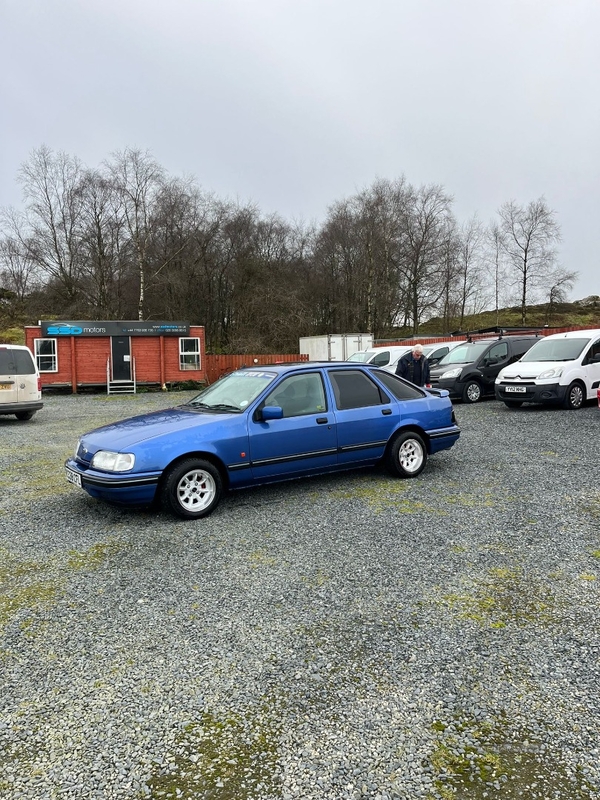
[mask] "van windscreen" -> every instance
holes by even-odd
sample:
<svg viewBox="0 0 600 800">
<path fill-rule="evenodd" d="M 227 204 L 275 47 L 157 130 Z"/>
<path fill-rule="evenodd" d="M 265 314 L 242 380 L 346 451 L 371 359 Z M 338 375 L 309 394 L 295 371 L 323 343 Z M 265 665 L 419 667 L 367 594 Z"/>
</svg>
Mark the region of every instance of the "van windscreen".
<svg viewBox="0 0 600 800">
<path fill-rule="evenodd" d="M 522 362 L 539 362 L 572 361 L 579 357 L 583 350 L 590 342 L 590 338 L 575 338 L 553 339 L 549 338 L 540 340 L 523 355 L 521 359 Z"/>
</svg>

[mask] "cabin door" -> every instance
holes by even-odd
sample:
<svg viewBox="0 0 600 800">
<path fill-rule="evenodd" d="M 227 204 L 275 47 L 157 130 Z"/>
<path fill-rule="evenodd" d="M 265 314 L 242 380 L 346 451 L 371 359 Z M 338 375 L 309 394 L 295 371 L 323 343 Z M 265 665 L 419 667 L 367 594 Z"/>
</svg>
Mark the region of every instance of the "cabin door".
<svg viewBox="0 0 600 800">
<path fill-rule="evenodd" d="M 126 336 L 121 337 L 113 336 L 111 340 L 112 381 L 131 381 L 131 366 L 130 337 Z"/>
</svg>

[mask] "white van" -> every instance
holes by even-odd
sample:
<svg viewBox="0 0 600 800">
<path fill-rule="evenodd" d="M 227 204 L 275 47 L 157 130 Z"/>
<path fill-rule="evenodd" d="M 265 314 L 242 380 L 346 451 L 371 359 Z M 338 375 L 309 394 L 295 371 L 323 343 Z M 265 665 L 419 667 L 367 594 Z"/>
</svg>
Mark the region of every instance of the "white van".
<svg viewBox="0 0 600 800">
<path fill-rule="evenodd" d="M 542 338 L 525 353 L 520 360 L 502 369 L 495 381 L 496 398 L 503 401 L 508 407 L 519 407 L 525 402 L 560 405 L 568 409 L 579 409 L 586 401 L 596 399 L 600 381 L 600 329 L 593 329 L 554 334 Z"/>
<path fill-rule="evenodd" d="M 32 418 L 35 412 L 43 407 L 40 376 L 32 354 L 28 347 L 11 344 L 0 344 L 0 415 L 14 414 L 20 420 L 28 420 Z"/>
<path fill-rule="evenodd" d="M 402 355 L 411 351 L 413 345 L 405 345 L 403 346 L 383 346 L 371 348 L 353 353 L 347 360 L 353 362 L 368 363 L 374 366 L 385 367 L 398 361 Z"/>
<path fill-rule="evenodd" d="M 370 364 L 381 367 L 387 371 L 395 373 L 401 358 L 412 351 L 414 344 L 409 345 L 379 346 L 354 353 L 346 360 Z M 423 345 L 423 353 L 432 367 L 451 350 L 463 342 L 459 341 L 443 341 L 436 344 L 429 344 Z"/>
</svg>

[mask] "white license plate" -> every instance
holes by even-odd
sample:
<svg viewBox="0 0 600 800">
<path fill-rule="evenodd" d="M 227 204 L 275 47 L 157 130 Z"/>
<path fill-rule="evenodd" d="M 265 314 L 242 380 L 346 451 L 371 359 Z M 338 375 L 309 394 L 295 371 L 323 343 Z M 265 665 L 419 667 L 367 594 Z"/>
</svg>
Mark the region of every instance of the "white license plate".
<svg viewBox="0 0 600 800">
<path fill-rule="evenodd" d="M 504 390 L 508 393 L 525 393 L 526 391 L 526 387 L 524 386 L 506 386 Z"/>
<path fill-rule="evenodd" d="M 81 488 L 82 484 L 81 483 L 81 477 L 79 474 L 74 472 L 67 468 L 65 468 L 66 475 L 66 479 L 68 482 Z"/>
</svg>

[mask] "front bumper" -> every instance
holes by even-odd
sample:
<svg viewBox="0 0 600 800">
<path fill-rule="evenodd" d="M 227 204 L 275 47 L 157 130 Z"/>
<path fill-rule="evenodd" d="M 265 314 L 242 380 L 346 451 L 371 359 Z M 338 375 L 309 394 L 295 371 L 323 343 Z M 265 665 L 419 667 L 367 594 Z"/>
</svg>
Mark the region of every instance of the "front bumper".
<svg viewBox="0 0 600 800">
<path fill-rule="evenodd" d="M 433 389 L 444 389 L 448 391 L 451 399 L 462 399 L 462 386 L 456 378 L 446 379 L 443 380 L 436 377 L 431 377 L 431 385 Z"/>
<path fill-rule="evenodd" d="M 543 384 L 537 385 L 532 383 L 520 382 L 503 382 L 495 384 L 495 395 L 498 400 L 511 402 L 525 402 L 543 404 L 563 404 L 567 393 L 568 387 L 557 384 Z"/>
<path fill-rule="evenodd" d="M 145 473 L 139 474 L 125 473 L 111 474 L 83 467 L 75 458 L 69 458 L 65 463 L 66 478 L 68 482 L 80 487 L 93 497 L 115 503 L 130 505 L 147 505 L 152 503 L 155 497 L 158 484 L 162 473 Z"/>
</svg>

